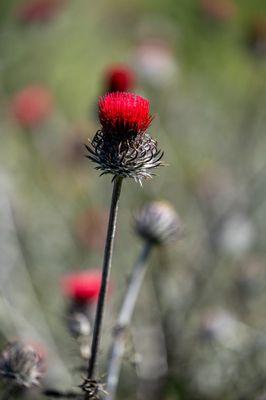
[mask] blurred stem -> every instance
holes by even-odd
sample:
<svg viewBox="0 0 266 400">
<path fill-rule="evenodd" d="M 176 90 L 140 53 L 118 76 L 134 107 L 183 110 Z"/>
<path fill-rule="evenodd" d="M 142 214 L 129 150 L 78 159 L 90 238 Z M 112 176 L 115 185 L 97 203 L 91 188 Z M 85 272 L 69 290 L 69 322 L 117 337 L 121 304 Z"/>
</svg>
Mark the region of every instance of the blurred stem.
<svg viewBox="0 0 266 400">
<path fill-rule="evenodd" d="M 125 331 L 131 321 L 133 313 L 139 294 L 140 290 L 147 268 L 147 260 L 152 250 L 153 246 L 150 242 L 146 242 L 141 252 L 137 261 L 134 266 L 130 277 L 125 295 L 115 328 L 114 333 L 114 338 L 110 353 L 107 378 L 107 385 L 106 389 L 107 393 L 106 400 L 114 400 L 118 384 L 122 360 L 125 348 Z"/>
<path fill-rule="evenodd" d="M 97 307 L 94 326 L 91 350 L 91 356 L 89 362 L 87 374 L 87 377 L 90 381 L 94 376 L 98 353 L 99 349 L 101 332 L 104 309 L 105 302 L 109 278 L 110 273 L 113 249 L 115 232 L 116 230 L 116 225 L 118 208 L 118 204 L 121 191 L 122 182 L 123 178 L 119 177 L 115 177 L 113 187 L 113 191 L 110 209 L 109 220 L 106 240 L 103 263 L 102 274 L 102 278 L 100 292 Z"/>
</svg>

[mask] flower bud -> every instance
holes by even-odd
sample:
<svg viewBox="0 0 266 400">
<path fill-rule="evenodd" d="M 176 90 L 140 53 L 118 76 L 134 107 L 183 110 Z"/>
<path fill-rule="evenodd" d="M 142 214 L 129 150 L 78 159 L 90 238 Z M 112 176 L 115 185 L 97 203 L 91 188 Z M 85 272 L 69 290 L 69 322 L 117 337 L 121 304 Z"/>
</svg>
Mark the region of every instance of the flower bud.
<svg viewBox="0 0 266 400">
<path fill-rule="evenodd" d="M 166 202 L 161 201 L 159 202 L 153 202 L 148 204 L 141 209 L 138 213 L 135 218 L 135 232 L 145 240 L 157 245 L 161 244 L 165 244 L 172 241 L 176 240 L 180 236 L 182 229 L 182 225 L 179 217 L 171 205 Z"/>
</svg>

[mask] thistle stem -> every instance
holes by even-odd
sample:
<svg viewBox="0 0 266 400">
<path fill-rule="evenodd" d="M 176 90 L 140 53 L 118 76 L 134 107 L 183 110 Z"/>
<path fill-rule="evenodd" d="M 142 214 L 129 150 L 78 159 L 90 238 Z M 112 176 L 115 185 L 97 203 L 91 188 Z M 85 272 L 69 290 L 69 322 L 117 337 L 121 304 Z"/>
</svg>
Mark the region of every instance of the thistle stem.
<svg viewBox="0 0 266 400">
<path fill-rule="evenodd" d="M 104 255 L 102 273 L 102 278 L 100 291 L 97 306 L 94 326 L 92 342 L 91 349 L 91 356 L 89 362 L 87 373 L 87 378 L 91 380 L 94 376 L 96 365 L 100 342 L 102 323 L 103 318 L 105 301 L 109 279 L 113 251 L 114 239 L 116 228 L 117 215 L 118 209 L 118 203 L 121 191 L 122 181 L 123 178 L 119 177 L 115 177 L 113 187 L 113 191 L 110 209 L 109 219 Z"/>
<path fill-rule="evenodd" d="M 133 313 L 139 294 L 140 290 L 147 268 L 147 260 L 152 250 L 153 246 L 150 242 L 146 242 L 133 268 L 128 284 L 127 289 L 118 318 L 114 331 L 114 338 L 110 353 L 107 377 L 107 388 L 106 386 L 107 395 L 106 400 L 113 400 L 116 394 L 123 355 L 125 350 L 125 332 L 131 321 Z"/>
</svg>

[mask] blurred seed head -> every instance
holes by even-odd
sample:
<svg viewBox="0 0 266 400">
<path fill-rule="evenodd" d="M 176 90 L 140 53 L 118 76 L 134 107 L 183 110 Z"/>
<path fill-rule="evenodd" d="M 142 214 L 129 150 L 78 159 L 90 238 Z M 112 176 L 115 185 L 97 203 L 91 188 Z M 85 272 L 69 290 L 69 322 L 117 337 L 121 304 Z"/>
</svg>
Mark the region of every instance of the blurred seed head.
<svg viewBox="0 0 266 400">
<path fill-rule="evenodd" d="M 181 235 L 183 229 L 181 221 L 178 215 L 172 206 L 166 202 L 161 201 L 149 203 L 145 206 L 139 211 L 135 217 L 135 230 L 138 235 L 143 239 L 157 245 L 164 244 L 177 240 Z"/>
<path fill-rule="evenodd" d="M 135 94 L 123 92 L 117 92 L 115 93 L 110 93 L 100 98 L 99 103 L 99 117 L 102 128 L 95 135 L 90 144 L 86 147 L 89 153 L 87 157 L 97 165 L 96 169 L 102 171 L 101 175 L 108 174 L 125 178 L 130 177 L 141 183 L 142 179 L 150 178 L 152 175 L 151 170 L 161 165 L 162 152 L 157 149 L 157 143 L 146 132 L 150 125 L 152 120 L 149 101 Z"/>
<path fill-rule="evenodd" d="M 53 105 L 53 98 L 51 92 L 46 88 L 42 86 L 30 86 L 25 88 L 16 94 L 11 104 L 11 109 L 12 115 L 18 124 L 24 128 L 34 128 L 41 124 L 48 118 L 52 111 Z"/>
<path fill-rule="evenodd" d="M 236 210 L 236 211 L 228 215 L 224 221 L 218 234 L 217 239 L 217 243 L 220 249 L 223 253 L 236 258 L 241 257 L 249 252 L 254 244 L 257 235 L 256 228 L 254 224 L 249 215 L 241 210 Z"/>
<path fill-rule="evenodd" d="M 147 38 L 141 41 L 136 48 L 133 61 L 137 72 L 141 79 L 146 83 L 155 88 L 160 88 L 168 84 L 172 81 L 173 77 L 177 76 L 178 68 L 173 50 L 169 45 L 169 42 L 156 38 Z"/>
<path fill-rule="evenodd" d="M 248 339 L 248 331 L 246 326 L 239 321 L 235 315 L 228 311 L 224 309 L 213 309 L 211 310 L 207 310 L 203 315 L 201 321 L 201 327 L 200 325 L 199 335 L 202 340 L 210 342 L 217 342 L 224 346 L 228 348 L 234 348 L 241 347 Z"/>
<path fill-rule="evenodd" d="M 0 359 L 0 375 L 6 379 L 11 380 L 17 385 L 21 387 L 29 388 L 35 385 L 39 385 L 41 379 L 43 375 L 45 370 L 44 365 L 44 360 L 40 353 L 30 345 L 26 344 L 17 341 L 9 344 L 7 346 L 2 352 Z"/>
<path fill-rule="evenodd" d="M 104 80 L 104 88 L 106 92 L 126 92 L 132 90 L 134 86 L 135 82 L 135 75 L 133 70 L 129 67 L 125 65 L 116 65 L 109 67 L 105 73 Z"/>
<path fill-rule="evenodd" d="M 77 339 L 81 337 L 87 337 L 90 335 L 91 331 L 91 325 L 89 320 L 87 316 L 83 313 L 78 312 L 74 312 L 69 315 L 67 319 L 68 327 L 71 336 Z"/>
</svg>

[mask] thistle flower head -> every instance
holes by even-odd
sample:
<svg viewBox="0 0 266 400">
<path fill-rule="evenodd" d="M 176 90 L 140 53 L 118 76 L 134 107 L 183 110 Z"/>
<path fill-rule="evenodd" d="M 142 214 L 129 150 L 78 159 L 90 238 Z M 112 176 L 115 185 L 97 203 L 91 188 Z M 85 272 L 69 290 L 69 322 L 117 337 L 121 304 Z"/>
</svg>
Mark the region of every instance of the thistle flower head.
<svg viewBox="0 0 266 400">
<path fill-rule="evenodd" d="M 5 378 L 12 380 L 19 386 L 29 388 L 35 385 L 39 385 L 39 382 L 44 373 L 44 361 L 42 356 L 30 345 L 16 341 L 9 344 L 3 351 L 0 358 L 0 375 Z"/>
<path fill-rule="evenodd" d="M 182 231 L 182 225 L 179 217 L 172 206 L 166 202 L 153 202 L 148 204 L 141 209 L 135 218 L 135 230 L 138 235 L 143 239 L 157 245 L 164 244 L 176 240 L 180 235 Z"/>
<path fill-rule="evenodd" d="M 62 281 L 63 290 L 66 296 L 70 298 L 70 299 L 79 303 L 95 303 L 98 299 L 99 294 L 101 285 L 101 272 L 96 270 L 89 270 L 85 271 L 67 274 Z"/>
<path fill-rule="evenodd" d="M 122 65 L 116 65 L 118 66 L 113 66 L 108 69 L 105 74 L 105 88 L 106 88 L 108 92 L 126 92 L 133 88 L 135 79 L 134 73 L 128 66 Z"/>
<path fill-rule="evenodd" d="M 100 98 L 99 103 L 99 119 L 102 127 L 96 134 L 91 142 L 90 146 L 86 146 L 90 154 L 88 156 L 93 162 L 98 163 L 96 169 L 103 171 L 102 174 L 110 173 L 116 176 L 133 178 L 138 181 L 151 176 L 150 170 L 159 166 L 162 155 L 161 151 L 157 149 L 157 143 L 146 132 L 150 125 L 152 120 L 150 109 L 149 101 L 135 94 L 122 92 L 110 93 Z"/>
<path fill-rule="evenodd" d="M 131 93 L 121 92 L 107 94 L 99 99 L 99 119 L 102 126 L 102 130 L 108 134 L 113 135 L 121 135 L 128 136 L 128 138 L 142 134 L 147 130 L 151 123 L 152 117 L 150 114 L 150 105 L 148 100 L 136 95 L 132 95 Z"/>
</svg>

